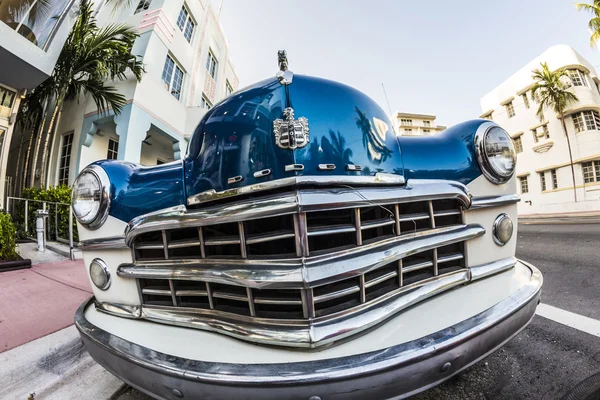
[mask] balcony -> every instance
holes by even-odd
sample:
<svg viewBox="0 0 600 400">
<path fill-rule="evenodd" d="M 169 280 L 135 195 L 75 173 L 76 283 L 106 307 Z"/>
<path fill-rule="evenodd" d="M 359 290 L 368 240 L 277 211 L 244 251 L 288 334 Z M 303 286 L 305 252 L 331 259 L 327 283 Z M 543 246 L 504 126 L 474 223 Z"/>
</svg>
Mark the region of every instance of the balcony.
<svg viewBox="0 0 600 400">
<path fill-rule="evenodd" d="M 0 83 L 16 89 L 33 88 L 47 78 L 51 73 L 69 31 L 72 21 L 69 11 L 75 0 L 3 0 L 0 4 L 0 58 L 4 62 L 0 64 Z"/>
</svg>

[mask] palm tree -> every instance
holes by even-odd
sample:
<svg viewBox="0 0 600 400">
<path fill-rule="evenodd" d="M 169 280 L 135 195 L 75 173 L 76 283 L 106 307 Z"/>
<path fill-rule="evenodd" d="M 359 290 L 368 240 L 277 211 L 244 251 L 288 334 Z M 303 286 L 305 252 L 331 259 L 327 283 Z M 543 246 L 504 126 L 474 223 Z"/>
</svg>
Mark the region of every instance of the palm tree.
<svg viewBox="0 0 600 400">
<path fill-rule="evenodd" d="M 44 186 L 45 167 L 48 154 L 48 144 L 58 124 L 65 101 L 78 100 L 82 94 L 91 96 L 100 113 L 106 113 L 110 108 L 117 116 L 126 102 L 125 96 L 118 92 L 114 86 L 107 85 L 105 81 L 124 80 L 128 78 L 128 71 L 139 82 L 145 71 L 140 60 L 130 52 L 138 35 L 134 28 L 121 24 L 112 24 L 99 29 L 92 8 L 91 0 L 80 0 L 77 19 L 60 54 L 48 84 L 51 88 L 53 103 L 52 110 L 48 109 L 43 118 L 43 122 L 49 116 L 49 120 L 43 148 L 40 182 Z M 38 141 L 42 137 L 38 134 Z"/>
<path fill-rule="evenodd" d="M 534 98 L 536 98 L 539 105 L 537 112 L 538 117 L 542 115 L 544 107 L 548 107 L 558 115 L 563 131 L 567 140 L 573 184 L 574 197 L 575 203 L 577 200 L 575 182 L 575 175 L 570 140 L 564 119 L 565 117 L 564 113 L 566 109 L 570 104 L 578 101 L 577 96 L 568 90 L 569 86 L 565 84 L 565 80 L 570 80 L 566 70 L 562 69 L 551 71 L 546 63 L 541 63 L 541 69 L 534 69 L 532 77 L 535 82 L 531 90 Z"/>
<path fill-rule="evenodd" d="M 588 24 L 589 29 L 591 34 L 590 40 L 590 44 L 593 48 L 597 44 L 600 39 L 600 0 L 593 0 L 592 4 L 584 3 L 574 3 L 578 11 L 586 11 L 593 15 Z"/>
<path fill-rule="evenodd" d="M 24 171 L 22 183 L 23 189 L 26 185 L 27 181 L 27 177 L 30 171 L 30 157 L 34 139 L 37 135 L 37 137 L 33 160 L 37 160 L 41 143 L 43 129 L 48 102 L 52 91 L 51 81 L 47 80 L 31 91 L 21 103 L 17 118 L 17 122 L 22 129 L 24 135 L 26 130 L 31 130 L 24 166 Z M 33 171 L 35 171 L 36 164 L 34 161 L 33 166 Z"/>
</svg>

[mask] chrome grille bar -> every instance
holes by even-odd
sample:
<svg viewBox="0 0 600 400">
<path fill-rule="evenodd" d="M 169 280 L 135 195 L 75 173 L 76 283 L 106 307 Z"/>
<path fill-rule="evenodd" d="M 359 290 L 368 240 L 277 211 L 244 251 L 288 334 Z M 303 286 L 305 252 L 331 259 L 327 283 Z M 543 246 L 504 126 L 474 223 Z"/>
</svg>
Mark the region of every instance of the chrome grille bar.
<svg viewBox="0 0 600 400">
<path fill-rule="evenodd" d="M 239 237 L 240 247 L 241 257 L 243 258 L 247 258 L 246 243 L 244 227 L 244 223 L 242 222 L 238 222 Z"/>
<path fill-rule="evenodd" d="M 206 258 L 205 247 L 204 237 L 203 232 L 204 227 L 198 227 L 199 243 L 201 254 L 201 258 Z"/>
<path fill-rule="evenodd" d="M 171 298 L 173 303 L 173 306 L 178 306 L 177 298 L 176 295 L 176 291 L 175 289 L 173 280 L 169 280 L 169 285 Z"/>
<path fill-rule="evenodd" d="M 117 275 L 122 277 L 160 279 L 198 280 L 259 288 L 304 288 L 336 281 L 341 276 L 347 277 L 356 276 L 419 251 L 425 251 L 471 239 L 482 235 L 485 231 L 483 227 L 473 224 L 437 228 L 433 230 L 396 236 L 342 251 L 301 258 L 281 259 L 212 259 L 137 261 L 132 264 L 123 264 L 117 268 Z M 239 270 L 253 271 L 240 277 Z M 297 244 L 297 252 L 302 247 Z"/>
<path fill-rule="evenodd" d="M 356 234 L 356 244 L 358 245 L 362 245 L 362 238 L 361 221 L 360 208 L 355 208 L 354 211 L 355 230 Z"/>
<path fill-rule="evenodd" d="M 252 289 L 250 288 L 246 288 L 247 298 L 247 299 L 249 306 L 251 316 L 256 316 L 256 312 L 254 296 L 253 297 Z"/>
<path fill-rule="evenodd" d="M 169 260 L 168 243 L 165 230 L 163 230 L 161 231 L 163 250 L 164 248 L 164 256 L 165 260 Z"/>
<path fill-rule="evenodd" d="M 178 229 L 184 226 L 203 226 L 265 218 L 266 217 L 304 212 L 372 206 L 376 204 L 387 204 L 406 203 L 442 199 L 455 199 L 465 208 L 469 208 L 471 203 L 470 195 L 466 186 L 452 181 L 430 180 L 415 180 L 405 187 L 372 188 L 368 187 L 352 189 L 348 188 L 300 189 L 281 195 L 266 196 L 260 200 L 250 199 L 224 205 L 212 206 L 197 210 L 187 210 L 185 206 L 178 206 L 140 216 L 130 222 L 126 230 L 125 240 L 129 247 L 137 235 L 164 229 Z"/>
<path fill-rule="evenodd" d="M 212 290 L 211 286 L 209 282 L 206 282 L 206 287 L 207 295 L 209 303 L 209 307 L 212 309 L 216 308 L 215 307 L 214 303 L 214 299 Z"/>
</svg>

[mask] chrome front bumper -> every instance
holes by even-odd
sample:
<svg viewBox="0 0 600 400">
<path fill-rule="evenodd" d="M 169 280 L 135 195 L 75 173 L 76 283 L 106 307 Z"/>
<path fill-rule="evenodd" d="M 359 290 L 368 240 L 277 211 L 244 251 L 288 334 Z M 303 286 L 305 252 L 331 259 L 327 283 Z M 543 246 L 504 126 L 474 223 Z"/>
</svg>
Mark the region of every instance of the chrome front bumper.
<svg viewBox="0 0 600 400">
<path fill-rule="evenodd" d="M 523 329 L 532 318 L 540 299 L 542 280 L 540 271 L 527 263 L 519 262 L 531 271 L 530 279 L 521 283 L 519 289 L 488 309 L 447 328 L 411 341 L 379 350 L 361 354 L 313 361 L 264 364 L 252 363 L 240 364 L 199 361 L 162 353 L 124 339 L 92 324 L 85 316 L 87 307 L 93 307 L 93 297 L 77 310 L 75 321 L 87 349 L 96 361 L 125 382 L 159 399 L 204 399 L 211 398 L 262 399 L 377 399 L 404 398 L 436 385 L 475 363 L 503 345 Z"/>
</svg>

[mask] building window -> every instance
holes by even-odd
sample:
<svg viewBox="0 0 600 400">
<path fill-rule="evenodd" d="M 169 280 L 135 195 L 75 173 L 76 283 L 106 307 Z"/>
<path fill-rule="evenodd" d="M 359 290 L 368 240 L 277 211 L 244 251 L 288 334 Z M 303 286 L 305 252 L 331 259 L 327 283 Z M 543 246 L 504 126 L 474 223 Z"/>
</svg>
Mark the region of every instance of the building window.
<svg viewBox="0 0 600 400">
<path fill-rule="evenodd" d="M 233 89 L 231 85 L 227 79 L 226 81 L 225 88 L 226 96 L 230 96 L 233 92 Z"/>
<path fill-rule="evenodd" d="M 426 127 L 430 127 L 431 125 L 431 121 L 423 121 L 424 126 Z"/>
<path fill-rule="evenodd" d="M 522 177 L 520 177 L 518 178 L 520 183 L 521 192 L 522 194 L 527 193 L 528 193 L 529 189 L 528 188 L 528 177 L 526 176 Z"/>
<path fill-rule="evenodd" d="M 116 160 L 118 155 L 118 141 L 114 139 L 110 138 L 109 139 L 108 144 L 107 159 L 112 160 Z"/>
<path fill-rule="evenodd" d="M 532 129 L 531 131 L 533 136 L 534 143 L 538 143 L 539 141 L 539 139 L 537 135 L 536 129 Z"/>
<path fill-rule="evenodd" d="M 177 22 L 179 28 L 184 34 L 184 36 L 188 42 L 190 42 L 194 31 L 195 23 L 192 18 L 185 5 L 181 9 Z"/>
<path fill-rule="evenodd" d="M 576 133 L 581 132 L 587 130 L 600 130 L 600 114 L 596 111 L 591 110 L 587 110 L 572 115 L 573 120 Z"/>
<path fill-rule="evenodd" d="M 570 69 L 572 70 L 567 70 L 567 73 L 570 79 L 573 86 L 587 86 L 587 82 L 585 78 L 585 74 L 581 71 L 577 69 Z"/>
<path fill-rule="evenodd" d="M 413 123 L 412 119 L 401 119 L 401 125 L 406 126 L 412 126 Z"/>
<path fill-rule="evenodd" d="M 529 109 L 530 107 L 529 99 L 528 98 L 526 93 L 525 93 L 521 95 L 522 98 L 526 109 Z"/>
<path fill-rule="evenodd" d="M 550 137 L 548 128 L 547 124 L 545 124 L 541 126 L 542 130 L 544 134 L 545 135 L 543 135 L 545 139 L 549 139 Z"/>
<path fill-rule="evenodd" d="M 513 138 L 515 150 L 516 150 L 516 153 L 520 153 L 523 152 L 522 137 L 523 136 L 519 136 L 514 138 Z"/>
<path fill-rule="evenodd" d="M 514 106 L 513 105 L 512 101 L 505 105 L 508 116 L 508 118 L 511 118 L 515 116 Z"/>
<path fill-rule="evenodd" d="M 547 190 L 546 185 L 545 172 L 540 172 L 539 175 L 540 173 L 541 190 L 542 192 Z"/>
<path fill-rule="evenodd" d="M 406 135 L 412 135 L 412 129 L 404 129 L 405 136 Z"/>
<path fill-rule="evenodd" d="M 10 117 L 12 108 L 16 94 L 15 92 L 2 87 L 0 87 L 0 117 L 8 118 Z"/>
<path fill-rule="evenodd" d="M 150 6 L 151 2 L 151 0 L 140 0 L 138 4 L 134 13 L 135 14 L 139 13 L 139 12 L 147 10 Z"/>
<path fill-rule="evenodd" d="M 203 93 L 201 101 L 201 108 L 206 109 L 208 110 L 212 108 L 213 105 Z"/>
<path fill-rule="evenodd" d="M 423 133 L 429 134 L 430 133 L 430 129 L 423 129 Z"/>
<path fill-rule="evenodd" d="M 549 139 L 550 137 L 548 128 L 547 123 L 536 128 L 531 130 L 534 139 L 534 143 L 538 143 L 540 139 L 540 137 L 544 137 L 545 139 Z"/>
<path fill-rule="evenodd" d="M 167 56 L 162 74 L 162 78 L 167 88 L 178 101 L 181 97 L 183 78 L 183 71 L 168 54 Z"/>
<path fill-rule="evenodd" d="M 68 185 L 70 161 L 72 145 L 74 133 L 70 133 L 63 136 L 62 144 L 61 149 L 61 153 L 59 166 L 59 170 L 58 185 Z"/>
<path fill-rule="evenodd" d="M 584 179 L 584 183 L 600 182 L 600 160 L 582 163 L 582 167 Z"/>
<path fill-rule="evenodd" d="M 216 79 L 217 70 L 218 66 L 218 62 L 212 51 L 209 49 L 208 57 L 207 61 L 206 68 L 210 75 L 215 81 Z"/>
<path fill-rule="evenodd" d="M 558 187 L 557 177 L 557 173 L 556 169 L 552 169 L 551 171 L 550 169 L 552 181 L 552 189 L 557 189 Z"/>
</svg>

